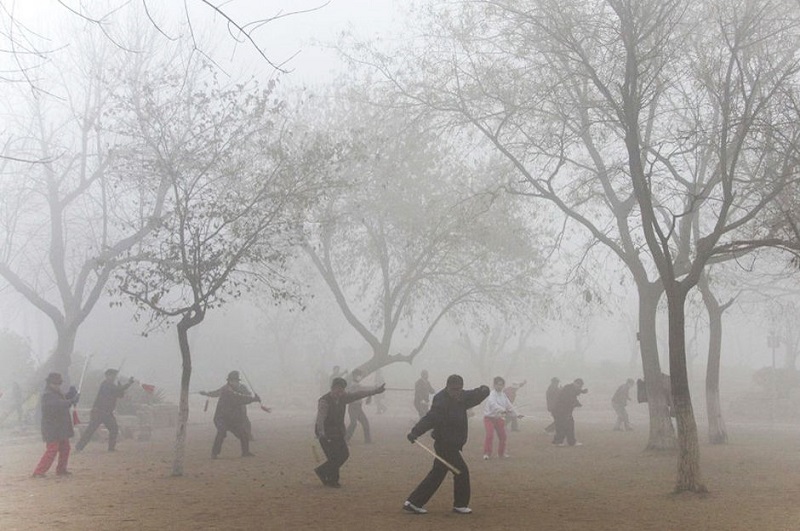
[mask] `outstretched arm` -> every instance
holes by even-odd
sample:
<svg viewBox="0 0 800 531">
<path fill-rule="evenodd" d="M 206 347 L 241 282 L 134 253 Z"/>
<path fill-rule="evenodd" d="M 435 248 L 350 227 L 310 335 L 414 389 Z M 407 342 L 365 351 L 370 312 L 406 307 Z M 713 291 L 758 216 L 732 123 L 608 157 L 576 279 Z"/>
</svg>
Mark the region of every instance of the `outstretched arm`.
<svg viewBox="0 0 800 531">
<path fill-rule="evenodd" d="M 468 391 L 464 391 L 464 402 L 467 409 L 471 408 L 481 403 L 485 399 L 489 396 L 490 390 L 488 386 L 483 385 L 477 388 Z"/>
</svg>

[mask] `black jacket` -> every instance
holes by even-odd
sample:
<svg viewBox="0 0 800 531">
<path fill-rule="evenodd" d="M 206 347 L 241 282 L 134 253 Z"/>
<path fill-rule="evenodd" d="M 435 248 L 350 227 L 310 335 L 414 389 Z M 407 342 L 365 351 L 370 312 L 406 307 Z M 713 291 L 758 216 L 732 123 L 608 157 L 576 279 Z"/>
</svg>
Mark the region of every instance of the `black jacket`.
<svg viewBox="0 0 800 531">
<path fill-rule="evenodd" d="M 43 440 L 49 443 L 71 438 L 74 434 L 74 430 L 70 410 L 72 404 L 72 400 L 67 400 L 60 391 L 56 391 L 48 387 L 45 391 L 41 398 L 41 428 Z"/>
<path fill-rule="evenodd" d="M 318 438 L 339 439 L 344 439 L 346 430 L 344 420 L 347 404 L 378 393 L 378 388 L 368 389 L 345 393 L 337 399 L 330 392 L 319 398 L 317 417 L 315 425 L 315 434 Z"/>
<path fill-rule="evenodd" d="M 426 415 L 412 428 L 411 432 L 416 438 L 433 429 L 433 438 L 438 442 L 462 448 L 467 441 L 468 433 L 468 427 L 467 410 L 481 403 L 490 393 L 490 388 L 484 385 L 474 389 L 463 391 L 459 399 L 452 398 L 445 389 L 437 393 L 433 398 L 430 409 Z"/>
<path fill-rule="evenodd" d="M 131 386 L 132 381 L 122 385 L 104 380 L 101 384 L 92 407 L 92 415 L 104 416 L 113 414 L 117 404 L 117 400 L 124 396 L 125 391 Z"/>
<path fill-rule="evenodd" d="M 221 421 L 230 426 L 240 426 L 248 424 L 247 414 L 244 406 L 257 400 L 254 396 L 243 392 L 240 388 L 235 388 L 229 383 L 216 390 L 208 392 L 206 396 L 219 398 L 215 411 L 214 419 L 215 423 Z"/>
<path fill-rule="evenodd" d="M 577 397 L 584 392 L 584 391 L 575 384 L 571 383 L 564 386 L 560 391 L 557 398 L 554 409 L 554 413 L 571 414 L 575 407 L 582 407 Z"/>
</svg>

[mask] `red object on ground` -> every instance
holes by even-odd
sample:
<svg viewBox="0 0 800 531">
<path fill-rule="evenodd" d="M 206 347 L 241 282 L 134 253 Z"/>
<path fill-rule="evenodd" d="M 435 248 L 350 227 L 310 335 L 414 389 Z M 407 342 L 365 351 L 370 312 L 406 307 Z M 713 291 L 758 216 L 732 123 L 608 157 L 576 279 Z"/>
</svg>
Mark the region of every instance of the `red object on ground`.
<svg viewBox="0 0 800 531">
<path fill-rule="evenodd" d="M 142 383 L 141 386 L 145 392 L 150 393 L 148 394 L 153 394 L 155 390 L 155 385 L 146 384 Z"/>
</svg>

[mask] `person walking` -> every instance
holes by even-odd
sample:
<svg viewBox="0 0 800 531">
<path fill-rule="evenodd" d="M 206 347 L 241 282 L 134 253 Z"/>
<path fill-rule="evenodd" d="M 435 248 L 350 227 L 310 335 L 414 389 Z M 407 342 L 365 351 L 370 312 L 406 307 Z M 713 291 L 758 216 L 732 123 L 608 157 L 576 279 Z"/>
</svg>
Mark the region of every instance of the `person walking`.
<svg viewBox="0 0 800 531">
<path fill-rule="evenodd" d="M 210 397 L 217 397 L 218 400 L 214 416 L 214 422 L 217 432 L 212 448 L 211 457 L 216 460 L 221 451 L 222 445 L 228 431 L 238 438 L 240 442 L 242 458 L 255 456 L 250 451 L 249 445 L 251 437 L 250 430 L 250 425 L 245 406 L 250 403 L 262 401 L 258 394 L 244 393 L 241 387 L 239 371 L 232 371 L 227 375 L 226 384 L 216 390 L 208 392 L 200 391 L 200 395 Z"/>
<path fill-rule="evenodd" d="M 345 437 L 346 433 L 344 418 L 347 404 L 385 391 L 385 384 L 371 389 L 364 389 L 354 392 L 346 392 L 347 382 L 343 378 L 337 377 L 332 380 L 330 391 L 319 398 L 315 426 L 315 435 L 319 441 L 327 460 L 313 470 L 324 486 L 340 488 L 340 469 L 349 457 L 349 451 Z"/>
<path fill-rule="evenodd" d="M 348 412 L 349 422 L 346 431 L 346 439 L 349 443 L 358 425 L 361 424 L 364 435 L 364 440 L 365 444 L 371 444 L 370 424 L 363 408 L 363 400 L 359 399 L 350 402 L 348 405 Z M 359 369 L 354 369 L 351 374 L 352 378 L 351 393 L 359 392 L 368 389 L 360 384 L 363 377 L 363 372 Z M 368 404 L 371 398 L 366 398 Z"/>
<path fill-rule="evenodd" d="M 119 430 L 114 413 L 118 399 L 124 396 L 125 391 L 136 381 L 131 376 L 125 384 L 119 384 L 115 381 L 118 374 L 118 369 L 108 368 L 104 374 L 105 378 L 100 386 L 90 414 L 90 421 L 86 429 L 82 430 L 82 434 L 75 448 L 76 452 L 81 452 L 90 441 L 93 435 L 102 423 L 107 428 L 109 436 L 108 441 L 108 452 L 114 452 Z"/>
<path fill-rule="evenodd" d="M 565 385 L 560 391 L 555 403 L 553 412 L 555 419 L 555 435 L 553 441 L 553 445 L 564 446 L 582 446 L 582 443 L 576 442 L 573 410 L 577 407 L 582 407 L 582 404 L 577 399 L 580 394 L 584 394 L 589 391 L 583 388 L 584 381 L 579 378 L 572 383 Z"/>
<path fill-rule="evenodd" d="M 468 429 L 467 410 L 480 404 L 490 393 L 490 389 L 484 385 L 466 392 L 463 388 L 463 379 L 460 375 L 454 374 L 447 378 L 445 389 L 434 395 L 430 409 L 411 430 L 406 438 L 412 443 L 429 430 L 433 430 L 434 450 L 437 455 L 458 469 L 459 473 L 454 475 L 454 495 L 453 512 L 460 514 L 469 514 L 473 511 L 469 506 L 471 491 L 469 470 L 460 451 L 468 439 Z M 424 506 L 437 490 L 447 474 L 449 467 L 435 458 L 430 471 L 404 502 L 403 510 L 416 514 L 426 514 Z"/>
<path fill-rule="evenodd" d="M 509 415 L 515 418 L 519 416 L 514 409 L 513 405 L 508 397 L 504 392 L 505 381 L 502 377 L 498 376 L 493 379 L 493 388 L 490 393 L 484 404 L 484 418 L 485 436 L 483 460 L 491 459 L 494 435 L 496 431 L 499 440 L 498 451 L 498 457 L 505 458 L 510 457 L 506 452 L 506 446 L 507 436 L 505 426 L 505 416 Z"/>
<path fill-rule="evenodd" d="M 618 387 L 611 400 L 612 406 L 617 416 L 616 423 L 614 427 L 614 431 L 622 431 L 623 427 L 625 431 L 632 431 L 633 429 L 630 424 L 628 414 L 626 410 L 627 404 L 630 400 L 629 391 L 635 384 L 634 380 L 629 378 L 625 383 Z"/>
<path fill-rule="evenodd" d="M 428 380 L 429 375 L 427 370 L 421 370 L 420 377 L 415 383 L 414 396 L 414 406 L 418 413 L 420 419 L 429 411 L 429 405 L 430 395 L 437 393 Z"/>
<path fill-rule="evenodd" d="M 546 391 L 546 403 L 547 411 L 551 413 L 553 420 L 545 429 L 546 432 L 551 433 L 555 431 L 555 425 L 556 427 L 555 418 L 556 417 L 554 410 L 557 399 L 561 389 L 560 381 L 557 377 L 553 377 Z"/>
<path fill-rule="evenodd" d="M 67 469 L 70 452 L 70 445 L 69 440 L 74 434 L 73 422 L 70 413 L 70 408 L 77 404 L 80 396 L 75 387 L 70 387 L 67 393 L 63 394 L 60 388 L 63 382 L 61 374 L 56 372 L 51 372 L 46 379 L 46 386 L 41 399 L 41 430 L 43 439 L 46 444 L 46 448 L 32 475 L 35 478 L 43 478 L 57 456 L 56 475 L 61 476 L 66 476 L 71 474 Z"/>
</svg>

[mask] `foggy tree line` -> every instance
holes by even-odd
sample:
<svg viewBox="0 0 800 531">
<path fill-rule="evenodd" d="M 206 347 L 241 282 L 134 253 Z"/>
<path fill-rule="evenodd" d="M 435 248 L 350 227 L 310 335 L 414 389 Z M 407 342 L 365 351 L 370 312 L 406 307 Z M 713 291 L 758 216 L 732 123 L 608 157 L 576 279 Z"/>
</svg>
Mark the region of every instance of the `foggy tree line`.
<svg viewBox="0 0 800 531">
<path fill-rule="evenodd" d="M 373 45 L 345 45 L 353 71 L 317 94 L 225 78 L 195 50 L 158 41 L 158 27 L 141 19 L 128 36 L 135 54 L 93 30 L 61 60 L 39 72 L 36 91 L 17 89 L 4 113 L 13 119 L 13 134 L 3 150 L 0 276 L 52 321 L 58 340 L 51 357 L 39 370 L 68 372 L 78 329 L 104 293 L 121 306 L 133 301 L 144 330 L 175 323 L 182 359 L 179 442 L 172 473 L 182 474 L 191 362 L 188 333 L 209 311 L 256 288 L 273 300 L 302 300 L 302 280 L 290 277 L 295 265 L 309 260 L 329 289 L 346 320 L 368 345 L 373 356 L 360 367 L 368 373 L 394 362 L 412 362 L 443 318 L 484 325 L 494 317 L 511 321 L 545 312 L 554 289 L 546 268 L 567 234 L 581 234 L 579 254 L 607 253 L 623 264 L 639 295 L 638 336 L 650 418 L 648 449 L 679 449 L 677 490 L 703 491 L 697 431 L 687 374 L 686 301 L 697 287 L 711 323 L 706 395 L 711 442 L 726 442 L 718 392 L 723 313 L 735 298 L 722 291 L 717 272 L 729 261 L 758 255 L 763 248 L 798 250 L 797 212 L 799 20 L 795 1 L 586 0 L 573 2 L 477 0 L 457 4 L 432 4 L 418 13 L 419 33 L 391 54 Z M 669 368 L 660 367 L 655 318 L 665 298 L 669 325 Z M 392 353 L 396 333 L 413 328 L 420 332 L 409 353 Z M 676 438 L 661 374 L 668 370 L 677 422 Z"/>
</svg>

